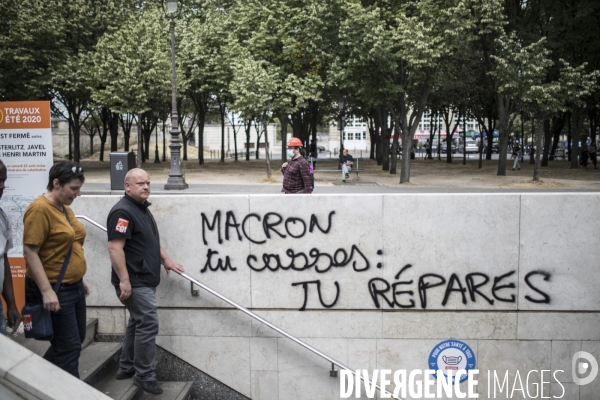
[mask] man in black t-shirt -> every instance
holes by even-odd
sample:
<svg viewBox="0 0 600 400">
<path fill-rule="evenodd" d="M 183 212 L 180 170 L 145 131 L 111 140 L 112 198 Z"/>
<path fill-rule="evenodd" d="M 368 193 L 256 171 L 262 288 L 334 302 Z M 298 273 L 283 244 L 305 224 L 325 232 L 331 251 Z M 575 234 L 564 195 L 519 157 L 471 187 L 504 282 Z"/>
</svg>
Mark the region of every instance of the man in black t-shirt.
<svg viewBox="0 0 600 400">
<path fill-rule="evenodd" d="M 173 262 L 160 245 L 158 227 L 149 209 L 150 177 L 144 170 L 135 168 L 129 171 L 125 178 L 125 194 L 110 211 L 107 223 L 108 249 L 112 266 L 112 274 L 111 281 L 120 300 L 129 312 L 130 316 L 124 339 L 122 351 L 119 361 L 119 369 L 116 380 L 133 378 L 134 383 L 149 395 L 159 395 L 164 391 L 158 384 L 155 370 L 156 350 L 155 340 L 158 333 L 158 318 L 155 294 L 156 288 L 160 282 L 160 270 L 162 262 L 168 275 L 171 271 L 185 272 L 182 266 Z"/>
</svg>

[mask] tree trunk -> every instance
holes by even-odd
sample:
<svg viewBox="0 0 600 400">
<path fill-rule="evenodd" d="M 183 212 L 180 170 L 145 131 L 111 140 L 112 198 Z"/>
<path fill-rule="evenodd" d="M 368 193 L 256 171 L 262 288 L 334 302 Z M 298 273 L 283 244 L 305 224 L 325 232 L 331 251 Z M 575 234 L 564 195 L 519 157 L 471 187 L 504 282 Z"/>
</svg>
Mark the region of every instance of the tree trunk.
<svg viewBox="0 0 600 400">
<path fill-rule="evenodd" d="M 380 118 L 382 130 L 382 171 L 389 171 L 389 146 L 391 134 L 393 127 L 393 121 L 391 124 L 392 126 L 388 126 L 388 113 L 387 109 L 383 106 L 378 106 L 378 110 Z"/>
<path fill-rule="evenodd" d="M 258 161 L 259 157 L 260 141 L 260 139 L 262 136 L 261 132 L 260 134 L 260 129 L 258 123 L 257 124 L 255 120 L 255 127 L 257 135 L 257 139 L 256 150 L 255 155 L 257 156 L 255 157 Z"/>
<path fill-rule="evenodd" d="M 205 119 L 206 113 L 204 112 L 199 111 L 198 114 L 198 155 L 199 165 L 204 165 L 204 148 L 203 144 L 204 132 Z"/>
<path fill-rule="evenodd" d="M 572 159 L 572 138 L 571 119 L 571 115 L 569 114 L 567 121 L 568 127 L 567 140 L 568 160 L 570 163 Z"/>
<path fill-rule="evenodd" d="M 382 127 L 381 118 L 379 114 L 379 107 L 377 107 L 374 112 L 375 133 L 376 137 L 376 158 L 378 167 L 383 165 L 383 155 L 384 149 L 383 148 Z"/>
<path fill-rule="evenodd" d="M 185 135 L 182 134 L 182 138 L 181 142 L 182 142 L 183 155 L 182 159 L 183 161 L 187 161 L 188 159 L 187 154 L 188 140 Z M 182 132 L 183 134 L 183 129 Z"/>
<path fill-rule="evenodd" d="M 79 163 L 81 158 L 80 149 L 80 133 L 81 127 L 80 120 L 80 116 L 78 112 L 73 113 L 73 142 L 74 158 L 74 162 Z"/>
<path fill-rule="evenodd" d="M 272 173 L 270 165 L 269 145 L 267 129 L 267 120 L 265 115 L 262 122 L 263 132 L 265 139 L 266 164 L 267 172 L 267 177 L 270 178 Z"/>
<path fill-rule="evenodd" d="M 251 126 L 252 122 L 252 118 L 247 120 L 247 125 L 245 121 L 244 123 L 244 127 L 246 135 L 246 161 L 249 161 L 250 157 L 250 141 L 249 143 L 250 138 Z"/>
<path fill-rule="evenodd" d="M 562 114 L 558 117 L 553 118 L 553 122 L 551 131 L 552 139 L 552 146 L 550 152 L 550 159 L 553 160 L 560 140 L 560 135 L 563 129 L 566 122 L 566 113 L 560 113 Z"/>
<path fill-rule="evenodd" d="M 543 144 L 542 139 L 544 136 L 544 129 L 545 121 L 541 118 L 537 119 L 538 131 L 536 141 L 536 146 L 535 161 L 534 168 L 533 181 L 538 182 L 539 180 L 540 169 L 541 159 L 540 149 L 542 148 Z"/>
<path fill-rule="evenodd" d="M 438 133 L 438 138 L 437 145 L 436 150 L 437 148 L 437 157 L 438 161 L 441 161 L 441 123 L 439 118 L 439 114 L 440 113 L 436 112 L 436 125 Z"/>
<path fill-rule="evenodd" d="M 225 104 L 221 103 L 220 103 L 219 107 L 220 111 L 221 121 L 221 155 L 220 160 L 222 163 L 225 162 Z"/>
<path fill-rule="evenodd" d="M 311 109 L 310 122 L 310 133 L 311 139 L 316 145 L 317 141 L 317 127 L 318 123 L 319 103 L 317 102 L 313 102 Z M 310 149 L 310 146 L 307 146 L 307 149 Z"/>
<path fill-rule="evenodd" d="M 579 143 L 583 120 L 582 115 L 583 113 L 581 107 L 577 106 L 574 106 L 572 112 L 572 142 L 571 151 L 572 155 L 571 160 L 571 169 L 577 169 L 579 166 Z"/>
<path fill-rule="evenodd" d="M 91 128 L 91 131 L 89 136 L 90 138 L 90 157 L 93 156 L 94 152 L 93 137 L 94 139 L 95 133 L 94 134 L 95 130 L 94 128 Z"/>
<path fill-rule="evenodd" d="M 235 128 L 235 125 L 232 125 L 233 129 L 234 143 L 234 159 L 237 163 L 238 159 L 237 142 L 237 132 Z"/>
<path fill-rule="evenodd" d="M 279 114 L 279 118 L 281 126 L 281 138 L 282 142 L 281 153 L 281 157 L 282 163 L 286 160 L 287 156 L 286 157 L 287 149 L 287 138 L 288 122 L 288 118 L 287 113 L 281 112 L 280 110 Z M 247 133 L 247 137 L 249 138 L 249 133 Z"/>
<path fill-rule="evenodd" d="M 483 128 L 482 130 L 480 123 L 479 125 L 479 140 L 480 138 L 479 149 L 478 168 L 478 169 L 482 169 L 483 163 L 483 141 L 484 143 L 483 136 Z"/>
<path fill-rule="evenodd" d="M 134 120 L 134 115 L 132 114 L 126 114 L 124 115 L 128 118 L 126 119 L 121 115 L 119 115 L 119 121 L 123 130 L 124 136 L 124 151 L 129 151 L 129 146 L 131 130 Z"/>
<path fill-rule="evenodd" d="M 497 96 L 497 101 L 499 121 L 499 139 L 498 143 L 499 147 L 499 156 L 497 174 L 499 176 L 506 176 L 507 162 L 508 137 L 509 133 L 509 122 L 511 110 L 511 100 L 499 94 Z M 493 130 L 492 133 L 492 141 L 488 141 L 488 147 L 491 149 L 493 145 Z"/>
<path fill-rule="evenodd" d="M 73 129 L 71 121 L 69 117 L 68 125 L 69 129 L 68 146 L 68 159 L 71 160 L 73 159 L 72 151 L 72 147 L 73 133 L 72 134 Z"/>
<path fill-rule="evenodd" d="M 150 138 L 152 131 L 151 129 L 149 132 L 151 134 L 147 134 L 146 132 L 143 133 L 144 147 L 143 151 L 144 155 L 144 161 L 149 160 L 150 158 L 149 154 Z M 184 160 L 187 160 L 187 157 L 184 156 Z"/>
<path fill-rule="evenodd" d="M 400 129 L 398 125 L 399 124 L 394 124 L 394 135 L 392 147 L 391 162 L 390 170 L 390 174 L 395 174 L 397 173 L 396 169 L 397 165 L 397 151 L 399 147 L 399 143 Z M 406 145 L 403 140 L 403 146 L 407 146 Z"/>
<path fill-rule="evenodd" d="M 437 120 L 437 112 L 432 110 L 431 113 L 430 125 L 429 144 L 429 153 L 430 154 L 426 155 L 427 159 L 433 159 L 433 144 L 435 136 L 436 129 L 436 125 L 435 121 Z M 438 137 L 439 139 L 439 135 L 438 133 Z"/>
<path fill-rule="evenodd" d="M 110 125 L 109 126 L 111 141 L 111 152 L 114 152 L 118 151 L 118 136 L 119 120 L 119 116 L 118 114 L 113 112 L 111 115 Z"/>
<path fill-rule="evenodd" d="M 541 166 L 547 167 L 549 159 L 550 151 L 550 146 L 547 145 L 551 142 L 552 133 L 550 129 L 550 123 L 549 119 L 544 119 L 543 123 L 544 145 L 543 150 L 541 162 Z"/>
<path fill-rule="evenodd" d="M 143 149 L 143 139 L 142 118 L 142 114 L 136 114 L 138 115 L 137 122 L 137 150 L 136 159 L 137 167 L 141 169 L 142 165 L 145 161 Z"/>
<path fill-rule="evenodd" d="M 495 119 L 491 115 L 487 117 L 488 122 L 487 127 L 483 127 L 486 129 L 486 138 L 487 142 L 486 153 L 486 160 L 492 160 L 493 146 L 493 135 L 495 128 Z"/>
<path fill-rule="evenodd" d="M 102 132 L 100 134 L 100 141 L 101 141 L 99 161 L 104 161 L 104 157 L 105 145 L 107 138 L 109 130 L 110 124 L 110 119 L 111 115 L 109 110 L 103 107 L 101 111 L 102 128 Z"/>
</svg>

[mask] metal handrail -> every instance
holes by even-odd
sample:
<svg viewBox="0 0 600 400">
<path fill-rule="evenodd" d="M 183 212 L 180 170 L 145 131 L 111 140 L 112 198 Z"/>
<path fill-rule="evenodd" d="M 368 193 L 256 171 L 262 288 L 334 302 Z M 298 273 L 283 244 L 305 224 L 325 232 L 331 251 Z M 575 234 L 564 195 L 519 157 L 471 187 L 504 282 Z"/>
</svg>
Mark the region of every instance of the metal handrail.
<svg viewBox="0 0 600 400">
<path fill-rule="evenodd" d="M 272 324 L 263 318 L 219 293 L 192 277 L 184 273 L 175 272 L 181 276 L 222 300 L 226 302 L 244 313 L 257 320 L 272 329 L 317 355 L 332 363 L 332 371 L 333 369 L 333 365 L 337 365 L 338 367 L 349 371 L 357 378 L 355 371 L 338 361 L 330 357 L 301 340 L 297 338 L 280 328 Z M 368 382 L 369 386 L 374 386 L 381 391 L 379 392 L 384 392 L 397 400 L 406 400 L 400 397 L 396 397 L 390 392 L 380 387 L 376 382 L 372 382 L 361 374 L 360 377 L 364 382 Z M 76 218 L 84 220 L 102 230 L 107 231 L 107 228 L 99 223 L 84 215 L 76 215 Z"/>
</svg>

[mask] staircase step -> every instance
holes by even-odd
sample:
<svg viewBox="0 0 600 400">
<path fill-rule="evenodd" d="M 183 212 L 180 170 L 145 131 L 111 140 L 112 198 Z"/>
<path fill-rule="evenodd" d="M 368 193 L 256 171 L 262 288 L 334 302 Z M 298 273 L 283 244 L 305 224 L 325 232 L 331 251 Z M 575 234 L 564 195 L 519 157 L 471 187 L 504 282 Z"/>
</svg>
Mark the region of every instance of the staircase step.
<svg viewBox="0 0 600 400">
<path fill-rule="evenodd" d="M 149 395 L 144 393 L 139 399 L 142 400 L 185 400 L 193 386 L 194 381 L 190 381 L 186 382 L 158 382 L 163 389 L 164 393 L 158 396 Z"/>
<path fill-rule="evenodd" d="M 95 318 L 93 319 L 87 319 L 86 324 L 86 337 L 82 345 L 82 348 L 84 348 L 94 341 L 95 335 L 96 333 L 98 320 Z"/>
<path fill-rule="evenodd" d="M 117 400 L 185 400 L 193 386 L 194 381 L 184 382 L 158 382 L 164 391 L 162 395 L 156 396 L 146 394 L 134 384 L 132 379 L 120 380 L 116 380 L 116 369 L 112 373 L 100 382 L 95 385 L 95 388 L 111 398 Z"/>
<path fill-rule="evenodd" d="M 133 383 L 132 379 L 120 380 L 116 380 L 116 375 L 119 368 L 114 368 L 112 372 L 106 377 L 95 385 L 96 389 L 113 399 L 118 400 L 130 400 L 134 398 L 138 392 L 138 388 Z"/>
<path fill-rule="evenodd" d="M 102 379 L 110 368 L 108 364 L 112 362 L 112 367 L 117 364 L 113 359 L 120 351 L 123 343 L 105 342 L 93 342 L 82 351 L 79 364 L 80 379 L 92 385 Z"/>
</svg>

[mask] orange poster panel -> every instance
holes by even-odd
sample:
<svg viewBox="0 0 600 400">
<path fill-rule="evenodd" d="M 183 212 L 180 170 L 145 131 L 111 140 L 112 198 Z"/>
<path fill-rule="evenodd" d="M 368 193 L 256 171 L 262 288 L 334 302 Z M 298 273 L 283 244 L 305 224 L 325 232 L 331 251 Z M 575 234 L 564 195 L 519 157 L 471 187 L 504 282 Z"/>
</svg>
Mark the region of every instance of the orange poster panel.
<svg viewBox="0 0 600 400">
<path fill-rule="evenodd" d="M 25 259 L 22 257 L 9 257 L 9 262 L 11 270 L 13 283 L 13 287 L 17 309 L 18 309 L 20 313 L 22 308 L 25 304 L 25 276 L 26 268 Z M 2 298 L 2 300 L 4 313 L 6 318 L 6 304 Z"/>
<path fill-rule="evenodd" d="M 18 129 L 51 128 L 50 101 L 18 101 L 16 102 L 0 102 L 0 129 Z"/>
</svg>

